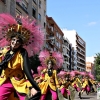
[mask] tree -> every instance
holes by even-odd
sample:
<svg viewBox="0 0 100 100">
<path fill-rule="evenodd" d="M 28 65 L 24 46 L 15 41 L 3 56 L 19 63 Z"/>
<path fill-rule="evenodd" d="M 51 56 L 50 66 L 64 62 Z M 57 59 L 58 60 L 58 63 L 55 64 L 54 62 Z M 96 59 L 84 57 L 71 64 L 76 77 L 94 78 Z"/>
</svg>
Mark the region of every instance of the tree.
<svg viewBox="0 0 100 100">
<path fill-rule="evenodd" d="M 95 68 L 96 80 L 100 82 L 100 53 L 98 53 L 96 54 L 95 63 Z"/>
</svg>

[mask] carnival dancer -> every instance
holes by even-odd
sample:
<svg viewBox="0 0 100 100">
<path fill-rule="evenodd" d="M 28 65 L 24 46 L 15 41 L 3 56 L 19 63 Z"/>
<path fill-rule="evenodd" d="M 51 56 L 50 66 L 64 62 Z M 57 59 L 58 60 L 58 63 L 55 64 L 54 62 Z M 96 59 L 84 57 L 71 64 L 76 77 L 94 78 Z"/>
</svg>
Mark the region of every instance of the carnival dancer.
<svg viewBox="0 0 100 100">
<path fill-rule="evenodd" d="M 91 84 L 90 88 L 91 90 L 91 92 L 96 92 L 97 91 L 96 88 L 95 84 L 96 84 L 94 77 L 90 72 L 89 74 L 89 79 L 88 79 Z"/>
<path fill-rule="evenodd" d="M 88 74 L 85 72 L 81 72 L 82 78 L 82 88 L 80 94 L 79 92 L 79 96 L 82 100 L 81 94 L 82 95 L 85 90 L 87 94 L 87 96 L 90 91 L 90 89 L 88 81 Z"/>
<path fill-rule="evenodd" d="M 52 95 L 52 100 L 58 100 L 57 89 L 58 88 L 60 87 L 58 81 L 57 75 L 57 71 L 54 69 L 59 67 L 62 66 L 63 60 L 63 58 L 61 54 L 56 52 L 50 52 L 46 50 L 43 51 L 41 51 L 39 56 L 40 60 L 42 63 L 43 64 L 48 67 L 45 67 L 47 68 L 42 71 L 43 75 L 44 74 L 43 82 L 40 84 L 45 84 L 40 86 L 43 86 L 39 88 L 41 88 L 41 91 L 42 95 L 40 100 L 46 100 L 46 98 L 48 91 L 50 91 Z"/>
<path fill-rule="evenodd" d="M 67 72 L 63 71 L 59 71 L 61 72 L 57 75 L 58 77 L 58 79 L 60 87 L 60 91 L 63 96 L 63 97 L 68 98 L 69 98 L 70 94 L 70 90 L 69 92 L 68 87 L 66 87 L 67 81 L 66 82 L 66 77 L 65 77 L 67 74 Z"/>
<path fill-rule="evenodd" d="M 72 85 L 76 90 L 78 93 L 80 90 L 79 83 L 80 81 L 76 74 L 76 71 L 71 71 L 70 73 L 71 77 Z"/>
<path fill-rule="evenodd" d="M 75 98 L 75 90 L 74 85 L 75 77 L 75 73 L 71 72 L 67 72 L 66 80 L 67 82 L 66 83 L 66 87 L 70 92 L 69 100 L 74 100 Z"/>
<path fill-rule="evenodd" d="M 40 31 L 38 26 L 36 26 L 35 21 L 31 21 L 26 17 L 13 18 L 11 15 L 7 14 L 0 14 L 0 47 L 9 46 L 9 49 L 4 53 L 2 49 L 2 52 L 0 54 L 5 56 L 3 58 L 3 59 L 0 64 L 0 75 L 1 73 L 0 82 L 0 100 L 8 100 L 9 95 L 13 92 L 16 91 L 17 94 L 20 100 L 24 100 L 27 93 L 28 93 L 29 89 L 31 89 L 31 95 L 34 100 L 39 100 L 41 94 L 41 90 L 40 89 L 34 80 L 32 76 L 31 69 L 29 62 L 29 56 L 31 56 L 32 52 L 30 51 L 33 51 L 35 55 L 35 53 L 39 52 L 43 43 L 43 35 Z M 28 79 L 29 81 L 26 80 Z M 29 83 L 31 84 L 28 84 Z M 35 98 L 37 99 L 34 99 Z"/>
</svg>

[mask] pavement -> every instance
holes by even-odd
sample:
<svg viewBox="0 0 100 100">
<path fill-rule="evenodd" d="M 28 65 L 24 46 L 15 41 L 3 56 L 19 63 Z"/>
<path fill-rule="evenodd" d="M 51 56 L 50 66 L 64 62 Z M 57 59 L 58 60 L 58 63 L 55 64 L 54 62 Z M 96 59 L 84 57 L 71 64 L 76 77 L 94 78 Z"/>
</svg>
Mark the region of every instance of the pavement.
<svg viewBox="0 0 100 100">
<path fill-rule="evenodd" d="M 100 99 L 97 99 L 97 93 L 91 93 L 88 95 L 85 93 L 82 94 L 82 99 L 81 99 L 78 97 L 78 93 L 77 95 L 76 93 L 75 100 L 100 100 Z"/>
<path fill-rule="evenodd" d="M 85 93 L 82 94 L 82 99 L 79 98 L 77 93 L 76 92 L 75 99 L 73 100 L 100 100 L 100 99 L 97 99 L 97 93 L 91 93 L 88 95 Z M 65 99 L 63 100 L 67 100 L 69 99 Z"/>
</svg>

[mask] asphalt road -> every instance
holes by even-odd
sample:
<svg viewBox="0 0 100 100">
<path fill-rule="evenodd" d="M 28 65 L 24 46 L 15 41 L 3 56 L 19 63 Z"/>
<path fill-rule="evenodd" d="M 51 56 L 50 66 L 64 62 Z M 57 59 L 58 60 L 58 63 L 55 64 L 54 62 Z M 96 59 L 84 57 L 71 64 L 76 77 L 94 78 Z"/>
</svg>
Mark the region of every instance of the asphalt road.
<svg viewBox="0 0 100 100">
<path fill-rule="evenodd" d="M 92 93 L 88 95 L 85 93 L 82 94 L 82 99 L 79 98 L 77 93 L 76 92 L 75 99 L 73 100 L 100 100 L 100 99 L 97 99 L 97 93 Z M 69 99 L 65 99 L 63 100 L 67 100 Z"/>
<path fill-rule="evenodd" d="M 76 93 L 75 100 L 100 100 L 100 99 L 97 99 L 97 93 L 91 93 L 88 95 L 85 93 L 82 94 L 82 99 L 81 99 L 78 97 L 78 93 L 77 95 Z"/>
</svg>

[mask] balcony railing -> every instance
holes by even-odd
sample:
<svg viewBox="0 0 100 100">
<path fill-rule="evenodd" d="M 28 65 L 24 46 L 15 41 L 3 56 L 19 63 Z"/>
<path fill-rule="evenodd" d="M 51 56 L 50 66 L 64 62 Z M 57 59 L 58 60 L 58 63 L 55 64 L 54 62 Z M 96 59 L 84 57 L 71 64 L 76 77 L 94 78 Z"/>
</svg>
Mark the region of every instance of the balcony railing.
<svg viewBox="0 0 100 100">
<path fill-rule="evenodd" d="M 85 64 L 77 60 L 77 62 L 83 65 L 85 65 Z"/>
<path fill-rule="evenodd" d="M 82 52 L 77 51 L 79 54 L 85 57 L 85 54 L 81 53 Z"/>
<path fill-rule="evenodd" d="M 78 46 L 76 47 L 85 53 L 85 50 L 84 50 Z"/>
<path fill-rule="evenodd" d="M 85 44 L 84 46 L 79 40 L 76 40 L 81 46 L 85 48 Z"/>
<path fill-rule="evenodd" d="M 76 57 L 78 58 L 85 61 L 85 59 L 79 56 Z"/>
</svg>

